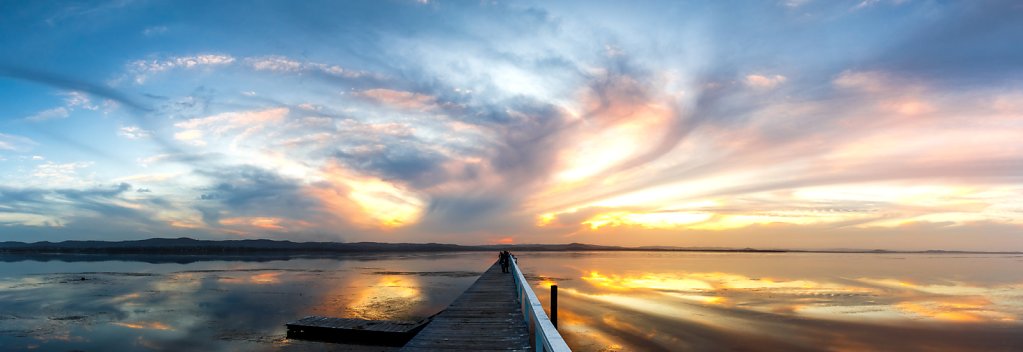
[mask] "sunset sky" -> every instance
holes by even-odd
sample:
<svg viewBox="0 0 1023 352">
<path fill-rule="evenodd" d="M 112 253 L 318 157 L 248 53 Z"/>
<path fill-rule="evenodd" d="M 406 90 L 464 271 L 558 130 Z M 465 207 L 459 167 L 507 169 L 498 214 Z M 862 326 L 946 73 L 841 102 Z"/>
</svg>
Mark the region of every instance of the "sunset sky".
<svg viewBox="0 0 1023 352">
<path fill-rule="evenodd" d="M 118 240 L 157 237 L 459 243 L 563 243 L 780 248 L 1023 250 L 1023 4 L 1017 1 L 819 0 L 668 2 L 388 1 L 118 1 L 100 2 L 0 1 L 0 241 Z"/>
</svg>

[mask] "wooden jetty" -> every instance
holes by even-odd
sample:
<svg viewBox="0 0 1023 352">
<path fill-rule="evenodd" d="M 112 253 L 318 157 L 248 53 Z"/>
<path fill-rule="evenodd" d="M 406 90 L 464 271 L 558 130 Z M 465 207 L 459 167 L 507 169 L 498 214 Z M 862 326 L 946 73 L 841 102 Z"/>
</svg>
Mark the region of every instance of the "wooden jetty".
<svg viewBox="0 0 1023 352">
<path fill-rule="evenodd" d="M 502 273 L 499 264 L 495 263 L 446 309 L 430 319 L 419 322 L 400 322 L 318 317 L 307 317 L 288 324 L 288 337 L 366 344 L 390 344 L 396 346 L 404 346 L 401 351 L 451 351 L 458 350 L 487 351 L 538 351 L 571 352 L 551 321 L 514 260 L 512 260 L 510 273 Z"/>
<path fill-rule="evenodd" d="M 428 320 L 416 322 L 406 321 L 394 321 L 370 320 L 347 318 L 337 318 L 317 316 L 309 316 L 287 324 L 288 332 L 288 338 L 362 344 L 402 346 L 418 333 L 426 324 Z"/>
<path fill-rule="evenodd" d="M 446 309 L 436 316 L 427 326 L 405 345 L 402 351 L 469 350 L 480 351 L 493 350 L 510 351 L 531 351 L 529 327 L 523 317 L 516 291 L 516 284 L 513 273 L 502 273 L 499 265 L 495 263 L 471 286 Z"/>
</svg>

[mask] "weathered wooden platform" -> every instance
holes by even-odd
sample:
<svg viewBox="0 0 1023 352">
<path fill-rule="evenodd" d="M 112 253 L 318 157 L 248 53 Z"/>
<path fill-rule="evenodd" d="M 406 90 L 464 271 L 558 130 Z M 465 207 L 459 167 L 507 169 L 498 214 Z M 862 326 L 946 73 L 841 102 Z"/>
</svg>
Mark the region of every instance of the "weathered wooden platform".
<svg viewBox="0 0 1023 352">
<path fill-rule="evenodd" d="M 287 324 L 288 332 L 288 338 L 334 342 L 396 346 L 402 346 L 426 326 L 427 320 L 417 322 L 370 320 L 347 318 L 337 318 L 317 316 L 309 316 Z"/>
<path fill-rule="evenodd" d="M 402 348 L 402 351 L 470 350 L 477 351 L 530 351 L 530 336 L 516 297 L 516 287 L 513 273 L 502 273 L 499 265 L 495 263 L 471 286 L 445 310 L 433 318 L 430 323 Z"/>
</svg>

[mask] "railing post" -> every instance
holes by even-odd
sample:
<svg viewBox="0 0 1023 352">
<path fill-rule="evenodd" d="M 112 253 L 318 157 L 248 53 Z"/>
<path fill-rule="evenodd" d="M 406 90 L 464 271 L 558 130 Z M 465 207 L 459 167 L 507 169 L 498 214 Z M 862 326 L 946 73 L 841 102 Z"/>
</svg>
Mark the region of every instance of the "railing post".
<svg viewBox="0 0 1023 352">
<path fill-rule="evenodd" d="M 554 327 L 557 328 L 558 313 L 558 285 L 551 285 L 550 290 L 551 288 L 551 321 Z"/>
<path fill-rule="evenodd" d="M 517 264 L 517 260 L 513 257 L 511 265 L 515 274 L 516 290 L 519 295 L 523 316 L 526 321 L 527 327 L 531 330 L 533 351 L 572 352 L 556 328 L 556 285 L 552 285 L 552 315 L 553 319 L 549 319 L 543 308 L 541 303 L 537 298 L 529 283 L 525 278 Z"/>
<path fill-rule="evenodd" d="M 536 351 L 541 352 L 543 352 L 543 335 L 541 332 L 540 334 L 536 334 Z M 537 326 L 535 327 L 539 327 L 541 326 Z"/>
</svg>

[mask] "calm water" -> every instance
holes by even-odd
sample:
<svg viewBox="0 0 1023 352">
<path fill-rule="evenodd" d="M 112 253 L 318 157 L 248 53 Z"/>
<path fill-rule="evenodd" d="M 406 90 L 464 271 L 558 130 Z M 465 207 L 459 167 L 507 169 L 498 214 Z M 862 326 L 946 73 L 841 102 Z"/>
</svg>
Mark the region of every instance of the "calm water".
<svg viewBox="0 0 1023 352">
<path fill-rule="evenodd" d="M 575 351 L 662 350 L 979 350 L 1023 350 L 1023 257 L 1002 255 L 755 254 L 749 253 L 592 252 L 588 253 L 519 253 L 519 262 L 546 304 L 548 285 L 559 284 L 560 329 Z M 172 259 L 178 263 L 124 261 L 117 257 L 52 257 L 48 258 L 0 257 L 0 340 L 3 350 L 292 350 L 384 350 L 375 346 L 345 346 L 285 339 L 284 323 L 306 315 L 413 320 L 439 312 L 465 289 L 494 258 L 493 253 L 462 253 L 454 254 L 381 255 L 254 261 Z"/>
</svg>

